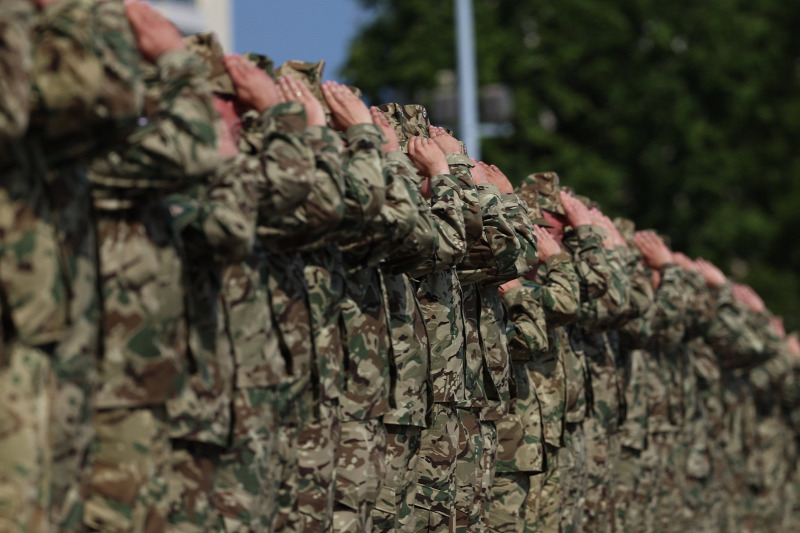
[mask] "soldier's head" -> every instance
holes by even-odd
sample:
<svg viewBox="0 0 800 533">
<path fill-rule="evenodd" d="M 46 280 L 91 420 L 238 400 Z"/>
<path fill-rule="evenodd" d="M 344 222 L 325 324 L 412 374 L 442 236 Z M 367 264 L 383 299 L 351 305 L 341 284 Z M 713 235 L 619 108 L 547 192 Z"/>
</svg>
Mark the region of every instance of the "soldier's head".
<svg viewBox="0 0 800 533">
<path fill-rule="evenodd" d="M 417 104 L 409 104 L 403 105 L 396 103 L 389 103 L 378 106 L 387 118 L 397 134 L 401 149 L 407 152 L 407 145 L 408 139 L 414 136 L 429 137 L 430 122 L 427 111 L 424 106 Z"/>
<path fill-rule="evenodd" d="M 325 61 L 321 60 L 317 62 L 308 62 L 296 60 L 291 60 L 284 63 L 274 70 L 274 76 L 278 78 L 287 76 L 296 80 L 306 86 L 317 99 L 321 102 L 327 114 L 330 111 L 322 92 L 323 75 L 325 66 Z"/>
<path fill-rule="evenodd" d="M 233 81 L 228 72 L 224 62 L 225 54 L 215 33 L 198 33 L 185 37 L 184 41 L 188 49 L 200 58 L 206 66 L 208 79 L 213 93 L 223 99 L 232 100 L 236 98 L 236 89 Z"/>
<path fill-rule="evenodd" d="M 537 191 L 538 195 L 538 203 L 541 210 L 549 232 L 553 237 L 557 238 L 561 237 L 567 224 L 566 215 L 559 194 L 560 188 L 558 175 L 554 172 L 541 172 L 528 175 L 523 181 L 523 185 L 529 185 Z"/>
</svg>

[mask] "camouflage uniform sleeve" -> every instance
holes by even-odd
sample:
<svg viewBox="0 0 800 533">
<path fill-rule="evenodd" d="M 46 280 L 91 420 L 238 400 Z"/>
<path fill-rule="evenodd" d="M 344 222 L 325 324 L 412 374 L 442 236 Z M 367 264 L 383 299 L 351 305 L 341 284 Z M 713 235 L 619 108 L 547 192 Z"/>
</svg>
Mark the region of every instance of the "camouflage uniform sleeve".
<svg viewBox="0 0 800 533">
<path fill-rule="evenodd" d="M 684 336 L 685 330 L 684 316 L 686 311 L 687 303 L 680 273 L 680 267 L 674 264 L 665 264 L 660 271 L 661 275 L 660 282 L 655 294 L 654 305 L 650 314 L 648 326 L 651 330 L 653 339 L 657 341 L 662 348 L 674 346 L 680 343 Z"/>
<path fill-rule="evenodd" d="M 424 274 L 439 272 L 455 267 L 461 260 L 466 252 L 466 239 L 461 196 L 458 192 L 459 188 L 452 175 L 438 175 L 430 179 L 432 193 L 430 201 L 430 207 L 435 229 L 435 240 L 434 253 L 412 271 L 409 276 L 418 277 Z"/>
<path fill-rule="evenodd" d="M 626 350 L 643 349 L 646 345 L 650 336 L 650 331 L 648 317 L 654 305 L 655 295 L 648 267 L 640 260 L 641 254 L 629 248 L 622 253 L 626 260 L 626 265 L 631 281 L 631 294 L 629 311 L 625 317 L 619 321 L 618 328 L 622 345 Z"/>
<path fill-rule="evenodd" d="M 147 82 L 146 115 L 142 120 L 143 124 L 129 136 L 122 148 L 110 152 L 107 156 L 95 160 L 91 166 L 93 182 L 97 185 L 115 188 L 128 194 L 139 194 L 160 191 L 169 192 L 207 176 L 215 170 L 220 160 L 217 151 L 216 125 L 218 118 L 212 102 L 210 86 L 205 77 L 205 68 L 200 59 L 185 49 L 166 52 L 158 57 L 155 64 L 146 75 Z"/>
<path fill-rule="evenodd" d="M 140 66 L 141 58 L 136 46 L 136 42 L 121 1 L 67 0 L 50 4 L 43 11 L 33 32 L 34 45 L 32 70 L 33 80 L 33 111 L 31 117 L 31 129 L 37 137 L 47 141 L 46 158 L 51 162 L 86 154 L 91 150 L 107 149 L 135 130 L 141 112 L 145 88 Z"/>
<path fill-rule="evenodd" d="M 464 223 L 466 235 L 466 246 L 467 250 L 479 242 L 483 235 L 481 206 L 479 196 L 472 179 L 470 170 L 474 165 L 467 156 L 459 154 L 448 154 L 446 157 L 451 173 L 455 178 L 462 202 Z"/>
<path fill-rule="evenodd" d="M 765 348 L 764 340 L 752 326 L 749 316 L 749 311 L 737 303 L 734 297 L 730 283 L 713 289 L 711 293 L 716 303 L 713 317 L 705 331 L 705 340 L 718 357 L 723 368 L 746 368 L 762 361 Z"/>
<path fill-rule="evenodd" d="M 30 30 L 35 19 L 33 3 L 29 0 L 6 0 L 0 8 L 0 41 L 4 44 L 0 49 L 0 148 L 10 141 L 17 139 L 23 135 L 28 125 L 31 96 L 31 73 L 32 52 Z"/>
<path fill-rule="evenodd" d="M 331 237 L 336 241 L 344 243 L 359 239 L 362 234 L 379 214 L 384 204 L 386 192 L 386 183 L 384 177 L 381 147 L 382 143 L 382 136 L 378 127 L 373 124 L 359 124 L 349 127 L 346 133 L 347 145 L 343 170 L 345 187 L 344 202 L 344 216 L 341 223 Z"/>
<path fill-rule="evenodd" d="M 514 361 L 535 361 L 538 355 L 546 353 L 549 347 L 547 331 L 548 324 L 545 323 L 545 313 L 535 288 L 528 286 L 510 288 L 503 296 L 503 301 L 508 314 L 508 323 L 511 329 L 508 335 L 508 348 L 510 357 Z"/>
<path fill-rule="evenodd" d="M 241 151 L 250 154 L 259 160 L 263 168 L 264 179 L 261 183 L 259 205 L 261 212 L 279 216 L 290 212 L 301 205 L 307 198 L 315 180 L 314 154 L 305 134 L 306 126 L 306 114 L 302 104 L 295 102 L 275 104 L 261 114 L 254 111 L 247 112 L 242 118 L 242 127 L 239 147 Z"/>
<path fill-rule="evenodd" d="M 603 231 L 600 227 L 586 225 L 575 228 L 564 237 L 563 244 L 572 255 L 574 265 L 580 281 L 581 299 L 582 306 L 587 301 L 602 297 L 608 290 L 611 279 L 610 269 L 603 248 Z"/>
<path fill-rule="evenodd" d="M 258 229 L 259 237 L 266 243 L 270 243 L 289 249 L 320 243 L 321 239 L 332 232 L 341 221 L 344 213 L 344 178 L 342 172 L 342 158 L 344 147 L 337 133 L 329 128 L 321 126 L 312 126 L 304 129 L 303 136 L 308 144 L 309 150 L 303 155 L 298 154 L 298 160 L 293 164 L 300 165 L 300 157 L 310 161 L 312 168 L 312 185 L 304 201 L 298 205 L 296 209 L 282 215 L 269 209 L 267 205 L 261 204 Z"/>
<path fill-rule="evenodd" d="M 520 245 L 513 228 L 505 217 L 498 188 L 492 184 L 480 184 L 475 187 L 478 193 L 482 211 L 482 222 L 483 234 L 480 240 L 470 248 L 458 268 L 458 276 L 462 284 L 479 283 L 483 285 L 497 284 L 516 278 L 516 260 L 519 253 Z"/>
<path fill-rule="evenodd" d="M 387 156 L 387 165 L 393 165 L 397 174 L 402 177 L 408 189 L 409 195 L 416 207 L 417 221 L 412 230 L 399 246 L 391 253 L 385 261 L 385 265 L 390 273 L 406 273 L 420 267 L 430 258 L 434 257 L 438 241 L 437 228 L 431 212 L 430 204 L 422 195 L 419 188 L 423 180 L 417 172 L 413 164 L 407 156 L 401 152 L 390 152 Z"/>
<path fill-rule="evenodd" d="M 390 254 L 396 247 L 401 247 L 418 222 L 418 214 L 416 197 L 420 195 L 415 186 L 410 181 L 409 168 L 402 158 L 409 159 L 400 151 L 387 155 L 384 165 L 384 177 L 386 185 L 386 196 L 385 201 L 378 215 L 365 231 L 360 240 L 342 246 L 346 261 L 351 265 L 360 266 L 368 265 L 373 266 Z"/>
<path fill-rule="evenodd" d="M 503 208 L 506 218 L 511 225 L 517 237 L 520 246 L 516 262 L 516 271 L 517 277 L 535 270 L 538 264 L 538 245 L 530 218 L 528 207 L 525 202 L 514 193 L 501 194 Z"/>
<path fill-rule="evenodd" d="M 580 291 L 579 278 L 568 252 L 560 252 L 547 258 L 537 274 L 537 281 L 541 288 L 541 302 L 544 310 L 548 328 L 551 329 L 571 323 L 576 321 L 580 307 Z"/>
<path fill-rule="evenodd" d="M 245 154 L 241 154 L 223 160 L 209 186 L 198 187 L 193 194 L 173 194 L 167 199 L 173 219 L 182 234 L 192 233 L 201 237 L 203 242 L 226 261 L 241 261 L 252 249 L 255 235 L 258 195 L 257 189 L 261 170 L 259 162 L 254 158 Z M 188 242 L 198 242 L 189 238 Z"/>
<path fill-rule="evenodd" d="M 594 275 L 600 271 L 602 263 L 601 255 L 605 255 L 609 281 L 607 289 L 603 294 L 594 297 L 582 298 L 581 303 L 581 324 L 589 329 L 600 330 L 607 330 L 614 327 L 616 320 L 624 317 L 629 308 L 630 302 L 631 281 L 621 257 L 616 250 L 601 250 L 595 257 L 591 270 Z"/>
</svg>

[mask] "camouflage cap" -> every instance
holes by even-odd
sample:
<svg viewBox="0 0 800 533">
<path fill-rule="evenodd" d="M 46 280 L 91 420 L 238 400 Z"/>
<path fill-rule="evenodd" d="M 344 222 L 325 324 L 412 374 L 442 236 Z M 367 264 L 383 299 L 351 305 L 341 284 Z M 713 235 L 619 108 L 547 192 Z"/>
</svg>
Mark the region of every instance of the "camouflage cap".
<svg viewBox="0 0 800 533">
<path fill-rule="evenodd" d="M 614 225 L 618 228 L 621 234 L 630 247 L 635 247 L 634 241 L 634 237 L 636 229 L 635 223 L 631 220 L 620 217 L 618 217 L 613 220 Z"/>
<path fill-rule="evenodd" d="M 236 97 L 236 89 L 232 79 L 228 73 L 227 69 L 224 62 L 224 52 L 215 33 L 208 33 L 198 33 L 185 37 L 184 41 L 188 49 L 202 59 L 208 70 L 208 78 L 213 92 L 219 94 Z"/>
<path fill-rule="evenodd" d="M 549 227 L 553 226 L 545 220 L 541 209 L 539 205 L 539 194 L 535 184 L 528 183 L 523 183 L 515 188 L 516 195 L 527 204 L 529 211 L 529 217 L 532 223 L 540 226 Z"/>
<path fill-rule="evenodd" d="M 395 103 L 388 103 L 377 107 L 387 116 L 397 135 L 402 150 L 406 151 L 406 145 L 409 138 L 415 136 L 429 137 L 429 131 L 430 123 L 427 111 L 424 106 L 417 104 L 410 104 L 402 105 Z"/>
<path fill-rule="evenodd" d="M 287 76 L 303 83 L 322 104 L 327 113 L 329 110 L 321 88 L 325 63 L 324 59 L 315 63 L 296 60 L 291 60 L 284 63 L 275 70 L 276 77 L 280 77 Z"/>
<path fill-rule="evenodd" d="M 560 199 L 559 193 L 560 189 L 559 182 L 559 176 L 554 172 L 542 172 L 531 174 L 524 178 L 523 184 L 531 183 L 538 192 L 539 207 L 543 210 L 562 215 L 566 214 Z"/>
<path fill-rule="evenodd" d="M 244 54 L 244 57 L 254 63 L 258 67 L 262 70 L 266 72 L 271 78 L 276 79 L 274 68 L 274 63 L 272 59 L 266 55 L 249 52 L 249 53 Z"/>
</svg>

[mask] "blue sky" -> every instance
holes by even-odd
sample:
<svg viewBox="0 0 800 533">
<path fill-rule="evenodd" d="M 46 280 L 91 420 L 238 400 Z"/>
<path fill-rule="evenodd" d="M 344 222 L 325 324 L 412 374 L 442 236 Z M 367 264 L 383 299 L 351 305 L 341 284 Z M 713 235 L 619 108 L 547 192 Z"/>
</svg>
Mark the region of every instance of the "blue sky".
<svg viewBox="0 0 800 533">
<path fill-rule="evenodd" d="M 263 53 L 271 57 L 277 66 L 287 60 L 296 59 L 309 61 L 326 60 L 325 79 L 336 79 L 338 70 L 346 60 L 349 41 L 354 35 L 359 25 L 368 20 L 368 14 L 360 8 L 355 0 L 285 0 L 281 1 L 259 0 L 233 0 L 234 10 L 234 50 L 239 53 L 252 51 Z"/>
</svg>

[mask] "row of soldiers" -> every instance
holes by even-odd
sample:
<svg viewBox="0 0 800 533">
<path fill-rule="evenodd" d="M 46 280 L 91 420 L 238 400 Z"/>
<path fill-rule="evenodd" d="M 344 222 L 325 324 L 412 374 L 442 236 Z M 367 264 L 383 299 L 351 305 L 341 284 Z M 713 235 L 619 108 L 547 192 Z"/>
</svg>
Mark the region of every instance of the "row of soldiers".
<svg viewBox="0 0 800 533">
<path fill-rule="evenodd" d="M 162 15 L 138 0 L 0 0 L 0 327 L 0 531 L 299 531 L 787 531 L 795 518 L 796 442 L 800 346 L 750 288 L 732 284 L 714 265 L 672 252 L 655 232 L 636 232 L 631 221 L 606 218 L 596 204 L 561 186 L 555 172 L 530 174 L 515 189 L 498 167 L 469 159 L 462 143 L 430 122 L 422 106 L 390 104 L 368 109 L 351 88 L 322 80 L 322 63 L 289 62 L 277 68 L 263 54 L 225 55 L 213 35 L 182 36 Z"/>
</svg>

